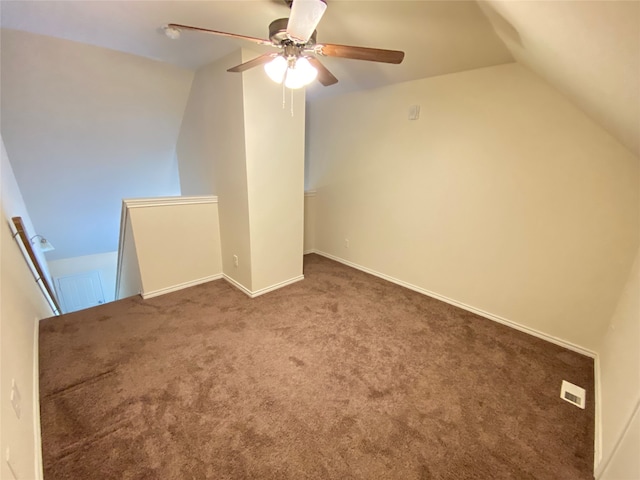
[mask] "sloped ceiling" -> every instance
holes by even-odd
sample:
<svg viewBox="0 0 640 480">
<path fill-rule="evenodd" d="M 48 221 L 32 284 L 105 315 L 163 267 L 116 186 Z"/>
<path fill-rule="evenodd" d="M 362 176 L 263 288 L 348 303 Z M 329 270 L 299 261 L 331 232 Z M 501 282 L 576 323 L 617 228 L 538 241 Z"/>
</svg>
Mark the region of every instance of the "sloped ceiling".
<svg viewBox="0 0 640 480">
<path fill-rule="evenodd" d="M 402 50 L 407 53 L 402 65 L 390 65 L 354 60 L 327 58 L 322 60 L 340 80 L 337 85 L 325 88 L 317 84 L 308 89 L 308 94 L 314 98 L 398 82 L 511 62 L 513 58 L 474 0 L 408 1 L 351 1 L 329 0 L 329 6 L 318 28 L 318 41 Z M 268 24 L 277 18 L 288 17 L 290 11 L 283 0 L 234 1 L 13 1 L 2 0 L 2 26 L 81 42 L 135 54 L 192 69 L 206 65 L 240 47 L 255 49 L 259 54 L 273 49 L 233 39 L 184 31 L 179 41 L 166 38 L 161 28 L 168 23 L 180 23 L 263 38 L 268 38 Z"/>
<path fill-rule="evenodd" d="M 640 1 L 522 1 L 486 0 L 479 4 L 516 60 L 538 74 L 564 94 L 636 155 L 640 154 Z"/>
<path fill-rule="evenodd" d="M 308 98 L 312 101 L 331 95 L 404 81 L 505 63 L 517 60 L 548 81 L 632 151 L 640 154 L 640 0 L 482 0 L 396 1 L 328 0 L 328 9 L 318 28 L 319 41 L 404 50 L 407 56 L 400 66 L 331 58 L 322 59 L 341 82 L 325 89 L 316 83 L 308 88 Z M 269 22 L 289 14 L 283 0 L 227 1 L 58 1 L 2 0 L 0 8 L 2 26 L 81 42 L 135 54 L 194 70 L 246 45 L 233 39 L 186 33 L 176 42 L 163 35 L 161 27 L 170 21 L 265 38 Z"/>
<path fill-rule="evenodd" d="M 427 1 L 404 1 L 328 0 L 328 9 L 318 28 L 318 41 L 402 50 L 407 53 L 401 66 L 324 57 L 323 62 L 339 79 L 338 85 L 325 88 L 316 83 L 307 89 L 308 100 L 314 102 L 328 96 L 410 80 L 518 61 L 549 82 L 635 154 L 639 154 L 640 108 L 640 2 L 621 0 L 530 1 L 500 0 L 461 1 L 453 0 Z M 232 39 L 184 32 L 179 40 L 171 40 L 164 35 L 161 27 L 170 21 L 265 38 L 269 22 L 289 15 L 283 0 L 229 1 L 62 1 L 1 0 L 0 5 L 1 28 L 18 30 L 65 39 L 136 55 L 193 70 L 212 62 L 241 47 L 256 49 L 256 53 L 270 50 Z M 65 256 L 99 252 L 70 247 Z M 49 166 L 29 165 L 35 171 L 55 171 Z M 17 164 L 26 160 L 14 154 L 10 161 Z M 16 150 L 10 138 L 4 138 L 8 149 Z M 64 60 L 55 70 L 65 71 Z M 108 247 L 99 241 L 101 251 Z"/>
</svg>

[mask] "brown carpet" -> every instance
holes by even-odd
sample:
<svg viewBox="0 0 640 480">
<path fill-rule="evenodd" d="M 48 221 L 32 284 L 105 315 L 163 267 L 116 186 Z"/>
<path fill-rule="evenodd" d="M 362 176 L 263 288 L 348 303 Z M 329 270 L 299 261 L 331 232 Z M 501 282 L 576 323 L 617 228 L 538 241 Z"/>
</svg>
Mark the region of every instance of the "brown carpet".
<svg viewBox="0 0 640 480">
<path fill-rule="evenodd" d="M 305 256 L 305 280 L 252 300 L 221 280 L 144 301 L 138 296 L 40 322 L 40 383 L 45 479 L 565 479 L 592 479 L 594 425 L 593 360 L 319 256 Z M 587 410 L 582 410 L 558 398 L 563 378 L 587 388 Z"/>
</svg>

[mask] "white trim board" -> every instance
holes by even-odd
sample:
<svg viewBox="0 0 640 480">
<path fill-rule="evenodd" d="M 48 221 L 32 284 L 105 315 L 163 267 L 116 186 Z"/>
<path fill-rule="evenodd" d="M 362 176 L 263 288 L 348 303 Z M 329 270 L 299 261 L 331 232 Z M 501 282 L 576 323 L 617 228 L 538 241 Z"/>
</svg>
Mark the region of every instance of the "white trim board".
<svg viewBox="0 0 640 480">
<path fill-rule="evenodd" d="M 599 355 L 596 354 L 594 361 L 594 399 L 595 403 L 594 420 L 595 424 L 594 439 L 594 475 L 602 461 L 602 418 L 601 395 L 601 376 Z"/>
<path fill-rule="evenodd" d="M 39 319 L 35 318 L 34 334 L 33 355 L 33 412 L 34 434 L 34 462 L 35 480 L 39 480 L 43 479 L 43 466 L 42 447 L 41 424 L 40 409 L 39 386 Z"/>
<path fill-rule="evenodd" d="M 163 197 L 141 198 L 122 199 L 123 205 L 127 205 L 127 208 L 136 208 L 151 207 L 173 205 L 198 204 L 218 203 L 218 196 L 175 196 L 173 197 Z"/>
<path fill-rule="evenodd" d="M 584 355 L 594 359 L 598 356 L 596 352 L 540 331 L 520 324 L 516 322 L 466 304 L 439 294 L 414 285 L 341 258 L 318 250 L 308 252 L 317 254 L 396 284 L 444 302 L 475 314 L 487 319 L 492 320 L 520 331 L 526 333 Z"/>
<path fill-rule="evenodd" d="M 250 290 L 232 278 L 225 274 L 223 274 L 223 278 L 229 283 L 233 286 L 238 289 L 251 298 L 255 298 L 262 295 L 289 285 L 295 283 L 304 279 L 304 275 L 301 275 L 255 291 Z"/>
<path fill-rule="evenodd" d="M 142 292 L 141 295 L 143 299 L 147 299 L 170 293 L 194 286 L 223 278 L 223 274 L 217 274 L 205 277 L 194 280 L 167 287 L 155 290 L 148 292 Z"/>
</svg>

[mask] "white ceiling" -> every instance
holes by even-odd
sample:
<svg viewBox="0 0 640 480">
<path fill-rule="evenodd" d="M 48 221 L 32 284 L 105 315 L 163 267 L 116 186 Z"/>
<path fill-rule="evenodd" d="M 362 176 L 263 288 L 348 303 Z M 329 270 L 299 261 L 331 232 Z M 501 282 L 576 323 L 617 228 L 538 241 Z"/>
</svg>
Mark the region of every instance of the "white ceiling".
<svg viewBox="0 0 640 480">
<path fill-rule="evenodd" d="M 323 42 L 402 50 L 407 53 L 401 66 L 343 59 L 323 58 L 323 62 L 339 79 L 339 84 L 326 88 L 316 83 L 308 88 L 308 99 L 313 102 L 326 96 L 416 79 L 518 61 L 542 77 L 637 155 L 640 150 L 640 0 L 519 0 L 439 1 L 422 0 L 404 1 L 328 0 L 328 9 L 318 28 L 318 41 Z M 150 58 L 192 70 L 207 64 L 241 47 L 255 49 L 259 53 L 270 49 L 227 38 L 186 32 L 176 41 L 166 38 L 161 27 L 168 23 L 179 23 L 266 38 L 270 21 L 289 15 L 283 0 L 185 1 L 64 1 L 0 0 L 0 23 L 2 27 L 66 39 Z"/>
<path fill-rule="evenodd" d="M 479 4 L 517 61 L 531 69 L 560 91 L 634 153 L 640 155 L 640 0 L 608 1 L 518 1 L 489 0 Z"/>
<path fill-rule="evenodd" d="M 528 67 L 553 85 L 637 155 L 640 151 L 640 0 L 486 0 L 474 1 L 443 0 L 381 1 L 355 0 L 328 0 L 328 9 L 318 28 L 318 42 L 324 42 L 403 50 L 407 54 L 401 66 L 324 57 L 323 61 L 339 80 L 339 84 L 325 88 L 316 83 L 307 89 L 311 101 L 325 96 L 415 79 L 517 61 Z M 59 37 L 143 56 L 191 69 L 205 65 L 238 48 L 269 49 L 233 39 L 185 32 L 179 40 L 173 42 L 162 33 L 161 26 L 173 22 L 266 38 L 269 22 L 289 14 L 283 0 L 185 1 L 63 1 L 1 0 L 1 27 Z"/>
<path fill-rule="evenodd" d="M 318 28 L 318 41 L 322 42 L 401 50 L 407 54 L 401 66 L 325 57 L 323 61 L 339 80 L 337 85 L 324 88 L 317 84 L 307 91 L 312 98 L 420 78 L 510 62 L 514 59 L 498 37 L 475 1 L 353 1 L 329 0 L 329 6 Z M 262 47 L 244 41 L 184 31 L 179 40 L 171 40 L 164 35 L 161 27 L 169 23 L 180 23 L 262 38 L 268 38 L 268 25 L 273 20 L 288 16 L 289 10 L 283 0 L 231 1 L 10 1 L 2 0 L 2 27 L 16 29 L 78 41 L 147 57 L 191 69 L 206 65 L 240 47 L 263 51 L 271 51 L 270 47 Z"/>
</svg>

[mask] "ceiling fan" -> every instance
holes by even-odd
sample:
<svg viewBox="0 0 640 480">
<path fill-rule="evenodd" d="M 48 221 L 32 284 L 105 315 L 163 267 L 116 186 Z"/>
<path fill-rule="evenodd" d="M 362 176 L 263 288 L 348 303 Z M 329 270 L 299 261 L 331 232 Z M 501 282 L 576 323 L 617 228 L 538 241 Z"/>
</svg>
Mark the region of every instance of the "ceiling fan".
<svg viewBox="0 0 640 480">
<path fill-rule="evenodd" d="M 187 30 L 241 39 L 262 45 L 277 47 L 281 52 L 264 54 L 227 70 L 229 72 L 243 72 L 256 66 L 263 65 L 268 76 L 277 83 L 283 83 L 288 88 L 293 89 L 303 87 L 317 78 L 322 85 L 329 86 L 338 82 L 337 78 L 319 61 L 316 55 L 336 57 L 394 64 L 400 64 L 404 57 L 404 52 L 400 51 L 322 43 L 316 43 L 316 28 L 327 7 L 325 0 L 284 0 L 291 8 L 290 17 L 275 20 L 269 26 L 269 39 L 264 39 L 192 26 L 171 23 L 164 27 L 165 33 L 171 38 L 178 38 L 181 30 Z"/>
</svg>

